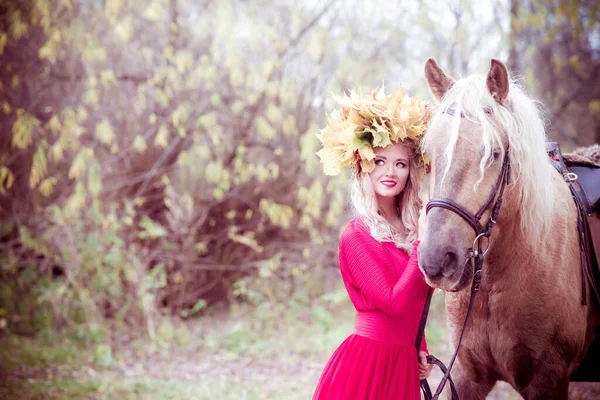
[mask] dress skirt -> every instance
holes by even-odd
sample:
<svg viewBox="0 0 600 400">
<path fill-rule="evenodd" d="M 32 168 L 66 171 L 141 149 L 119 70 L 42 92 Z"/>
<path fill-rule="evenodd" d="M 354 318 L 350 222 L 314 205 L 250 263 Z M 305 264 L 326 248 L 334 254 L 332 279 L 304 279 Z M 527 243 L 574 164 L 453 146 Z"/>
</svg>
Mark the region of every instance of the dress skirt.
<svg viewBox="0 0 600 400">
<path fill-rule="evenodd" d="M 403 336 L 402 321 L 394 320 L 380 312 L 359 313 L 355 331 L 338 347 L 326 365 L 314 393 L 313 400 L 421 400 L 417 353 L 412 340 Z"/>
</svg>

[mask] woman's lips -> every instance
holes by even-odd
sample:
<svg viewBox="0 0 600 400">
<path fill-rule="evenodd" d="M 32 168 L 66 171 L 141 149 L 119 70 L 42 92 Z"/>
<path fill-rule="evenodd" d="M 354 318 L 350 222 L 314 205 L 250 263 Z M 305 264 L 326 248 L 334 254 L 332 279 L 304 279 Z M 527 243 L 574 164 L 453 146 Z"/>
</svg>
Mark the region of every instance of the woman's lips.
<svg viewBox="0 0 600 400">
<path fill-rule="evenodd" d="M 381 184 L 387 187 L 391 188 L 395 186 L 397 182 L 393 181 L 385 180 L 387 181 L 381 181 Z"/>
</svg>

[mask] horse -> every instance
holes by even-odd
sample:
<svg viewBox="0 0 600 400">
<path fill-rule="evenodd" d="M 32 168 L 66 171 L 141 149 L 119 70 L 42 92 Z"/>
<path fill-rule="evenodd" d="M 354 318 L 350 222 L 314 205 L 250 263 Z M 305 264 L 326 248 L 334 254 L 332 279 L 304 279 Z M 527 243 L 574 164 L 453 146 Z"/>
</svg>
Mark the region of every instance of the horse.
<svg viewBox="0 0 600 400">
<path fill-rule="evenodd" d="M 589 291 L 582 279 L 577 210 L 567 183 L 554 169 L 545 150 L 546 134 L 539 103 L 533 100 L 509 75 L 507 68 L 501 61 L 493 59 L 487 75 L 473 75 L 457 80 L 445 74 L 432 58 L 425 63 L 425 76 L 431 92 L 440 103 L 433 115 L 421 148 L 430 158 L 429 184 L 430 196 L 441 200 L 428 210 L 418 256 L 420 267 L 429 286 L 445 290 L 446 316 L 450 342 L 456 348 L 467 311 L 474 270 L 473 255 L 484 254 L 479 286 L 452 374 L 460 400 L 484 399 L 498 381 L 508 382 L 524 399 L 568 399 L 569 377 L 580 364 L 595 336 L 600 320 L 599 310 L 592 300 L 583 305 L 582 294 Z M 487 222 L 492 234 L 476 237 L 482 221 Z"/>
</svg>

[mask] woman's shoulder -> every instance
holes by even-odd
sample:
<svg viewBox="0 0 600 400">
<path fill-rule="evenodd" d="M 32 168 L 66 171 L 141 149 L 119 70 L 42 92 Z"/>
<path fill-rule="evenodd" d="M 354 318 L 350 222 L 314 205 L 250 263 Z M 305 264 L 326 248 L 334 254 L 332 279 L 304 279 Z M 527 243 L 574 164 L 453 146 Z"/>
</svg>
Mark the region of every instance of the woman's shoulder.
<svg viewBox="0 0 600 400">
<path fill-rule="evenodd" d="M 368 226 L 364 220 L 362 216 L 358 215 L 351 220 L 347 225 L 344 230 L 341 236 L 341 244 L 349 241 L 356 242 L 357 240 L 361 241 L 374 242 L 378 241 L 372 237 Z"/>
</svg>

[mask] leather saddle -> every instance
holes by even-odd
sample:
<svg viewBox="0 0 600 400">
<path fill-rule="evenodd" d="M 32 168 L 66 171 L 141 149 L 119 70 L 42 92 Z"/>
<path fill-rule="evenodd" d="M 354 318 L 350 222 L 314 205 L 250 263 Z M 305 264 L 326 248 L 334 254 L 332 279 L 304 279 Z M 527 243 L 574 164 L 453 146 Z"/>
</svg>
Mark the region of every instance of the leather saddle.
<svg viewBox="0 0 600 400">
<path fill-rule="evenodd" d="M 573 197 L 579 211 L 578 226 L 582 263 L 582 289 L 583 303 L 586 304 L 586 280 L 589 285 L 591 295 L 596 306 L 600 308 L 600 294 L 599 290 L 600 276 L 600 165 L 595 161 L 577 154 L 562 154 L 559 145 L 553 142 L 546 143 L 546 149 L 553 165 L 569 185 Z M 600 382 L 600 370 L 598 366 L 600 359 L 600 329 L 598 329 L 594 340 L 587 352 L 585 358 L 577 370 L 570 376 L 570 381 L 589 382 Z"/>
</svg>

